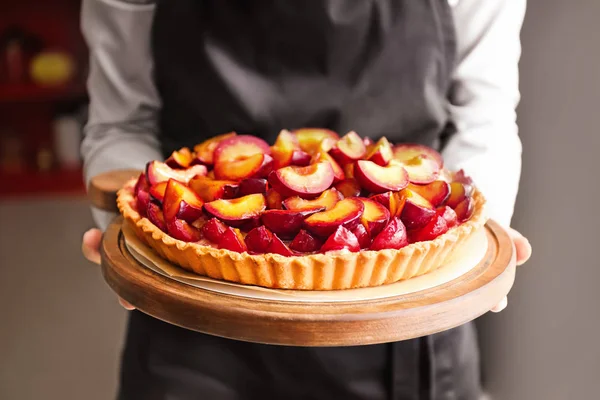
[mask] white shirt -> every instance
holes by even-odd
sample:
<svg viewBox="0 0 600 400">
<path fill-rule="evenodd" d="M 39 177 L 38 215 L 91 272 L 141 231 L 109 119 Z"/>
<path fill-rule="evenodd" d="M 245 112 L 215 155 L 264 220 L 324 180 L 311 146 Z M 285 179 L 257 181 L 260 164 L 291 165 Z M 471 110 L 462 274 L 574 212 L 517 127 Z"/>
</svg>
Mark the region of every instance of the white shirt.
<svg viewBox="0 0 600 400">
<path fill-rule="evenodd" d="M 526 0 L 447 0 L 453 9 L 458 47 L 458 63 L 454 72 L 452 89 L 448 104 L 450 116 L 458 131 L 451 139 L 442 154 L 447 168 L 454 170 L 462 168 L 475 182 L 487 199 L 489 216 L 507 227 L 512 217 L 521 173 L 521 143 L 516 122 L 516 108 L 520 99 L 518 65 L 521 53 L 520 32 L 525 12 Z M 142 169 L 147 161 L 162 158 L 156 136 L 160 100 L 152 78 L 152 58 L 150 48 L 150 34 L 154 10 L 153 0 L 82 0 L 82 30 L 90 51 L 90 70 L 88 80 L 90 111 L 82 148 L 86 180 L 97 174 L 113 169 L 124 168 Z M 98 225 L 104 229 L 112 215 L 94 209 L 94 217 Z"/>
</svg>

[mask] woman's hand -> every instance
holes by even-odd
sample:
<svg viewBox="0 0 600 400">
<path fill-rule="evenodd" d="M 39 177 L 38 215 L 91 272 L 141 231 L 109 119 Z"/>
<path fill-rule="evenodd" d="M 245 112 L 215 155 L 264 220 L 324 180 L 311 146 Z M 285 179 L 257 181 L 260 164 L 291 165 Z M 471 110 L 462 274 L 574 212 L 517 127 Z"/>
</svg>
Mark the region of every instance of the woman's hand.
<svg viewBox="0 0 600 400">
<path fill-rule="evenodd" d="M 84 233 L 82 241 L 82 251 L 85 257 L 90 261 L 96 264 L 100 265 L 101 261 L 101 256 L 99 250 L 102 238 L 102 233 L 99 229 L 91 229 Z M 119 302 L 125 309 L 130 310 L 136 309 L 130 304 L 123 299 L 119 298 Z"/>
<path fill-rule="evenodd" d="M 521 265 L 525 263 L 530 257 L 532 253 L 532 248 L 528 240 L 516 230 L 509 228 L 508 231 L 515 245 L 516 251 L 516 261 L 517 265 Z M 508 301 L 506 296 L 498 305 L 491 309 L 492 312 L 499 312 L 503 310 L 508 305 Z"/>
</svg>

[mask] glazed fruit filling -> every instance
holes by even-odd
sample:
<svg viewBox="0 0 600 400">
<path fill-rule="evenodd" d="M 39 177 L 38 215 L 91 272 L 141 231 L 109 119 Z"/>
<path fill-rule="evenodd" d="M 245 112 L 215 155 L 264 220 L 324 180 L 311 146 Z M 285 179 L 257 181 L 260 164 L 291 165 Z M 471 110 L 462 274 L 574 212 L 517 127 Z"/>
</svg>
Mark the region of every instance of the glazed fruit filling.
<svg viewBox="0 0 600 400">
<path fill-rule="evenodd" d="M 217 136 L 193 147 L 174 151 L 165 162 L 150 161 L 134 187 L 134 206 L 140 214 L 173 238 L 229 250 L 254 254 L 275 253 L 286 256 L 343 251 L 398 249 L 415 242 L 432 240 L 470 218 L 473 213 L 473 182 L 461 171 L 454 173 L 445 170 L 441 155 L 434 149 L 418 144 L 391 144 L 385 137 L 375 142 L 352 131 L 341 137 L 336 133 L 325 129 L 307 128 L 293 131 L 282 130 L 273 146 L 252 135 L 239 135 L 233 132 Z"/>
</svg>

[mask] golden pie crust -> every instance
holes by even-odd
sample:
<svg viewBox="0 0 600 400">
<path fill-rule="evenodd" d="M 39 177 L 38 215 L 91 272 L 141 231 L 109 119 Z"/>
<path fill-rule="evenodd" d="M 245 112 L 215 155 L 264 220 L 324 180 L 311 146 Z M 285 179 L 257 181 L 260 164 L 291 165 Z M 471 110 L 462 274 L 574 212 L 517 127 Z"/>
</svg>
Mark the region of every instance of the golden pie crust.
<svg viewBox="0 0 600 400">
<path fill-rule="evenodd" d="M 135 202 L 133 191 L 136 179 L 132 179 L 118 192 L 117 201 L 118 207 L 125 220 L 129 223 L 140 239 L 160 255 L 171 262 L 197 274 L 215 279 L 270 288 L 304 290 L 335 290 L 378 286 L 391 283 L 425 274 L 446 264 L 454 253 L 460 250 L 472 234 L 482 228 L 486 221 L 484 196 L 476 189 L 473 194 L 474 210 L 471 218 L 431 241 L 413 243 L 401 249 L 386 249 L 377 251 L 365 250 L 358 252 L 340 252 L 287 257 L 277 254 L 252 255 L 247 253 L 240 253 L 199 244 L 186 242 L 175 239 L 163 232 L 146 218 L 141 216 L 132 206 Z"/>
</svg>

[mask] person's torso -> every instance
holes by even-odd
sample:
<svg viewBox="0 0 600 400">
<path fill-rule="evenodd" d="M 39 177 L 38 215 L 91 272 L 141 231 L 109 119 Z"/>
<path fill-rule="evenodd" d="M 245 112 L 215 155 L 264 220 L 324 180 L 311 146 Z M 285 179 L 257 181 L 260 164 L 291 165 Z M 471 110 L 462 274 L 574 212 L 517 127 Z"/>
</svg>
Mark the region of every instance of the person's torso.
<svg viewBox="0 0 600 400">
<path fill-rule="evenodd" d="M 455 55 L 455 40 L 452 16 L 447 0 L 157 0 L 153 30 L 152 47 L 156 84 L 161 100 L 159 131 L 165 155 L 183 146 L 192 146 L 212 136 L 232 131 L 256 135 L 272 143 L 280 130 L 307 127 L 329 128 L 341 134 L 352 130 L 375 139 L 385 135 L 391 142 L 417 142 L 433 146 L 449 125 L 447 106 Z M 147 317 L 139 319 L 140 331 L 152 345 L 148 356 L 153 358 L 163 386 L 183 391 L 198 384 L 205 390 L 216 382 L 243 374 L 259 386 L 268 375 L 274 390 L 293 393 L 300 399 L 311 383 L 329 388 L 321 393 L 322 398 L 331 398 L 330 393 L 345 393 L 345 398 L 389 398 L 416 399 L 436 380 L 438 393 L 455 393 L 448 376 L 462 369 L 446 360 L 458 359 L 472 345 L 438 346 L 430 337 L 425 351 L 421 341 L 409 341 L 388 345 L 334 349 L 271 348 L 249 343 L 228 342 L 170 327 L 162 335 Z M 447 332 L 458 344 L 467 336 L 459 330 Z M 184 371 L 193 379 L 171 374 L 171 368 Z"/>
<path fill-rule="evenodd" d="M 445 0 L 314 0 L 292 1 L 264 0 L 165 0 L 157 3 L 153 32 L 153 49 L 156 82 L 163 106 L 160 117 L 161 140 L 167 152 L 184 145 L 192 145 L 206 138 L 230 131 L 253 134 L 272 142 L 280 130 L 304 127 L 325 127 L 343 134 L 351 130 L 373 138 L 384 136 L 395 142 L 411 141 L 432 145 L 444 129 L 448 121 L 446 106 L 454 63 L 455 41 L 451 10 Z"/>
</svg>

